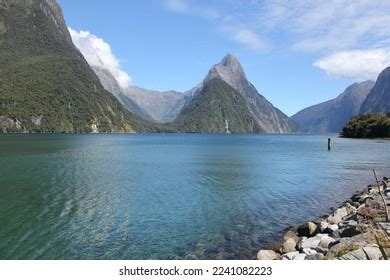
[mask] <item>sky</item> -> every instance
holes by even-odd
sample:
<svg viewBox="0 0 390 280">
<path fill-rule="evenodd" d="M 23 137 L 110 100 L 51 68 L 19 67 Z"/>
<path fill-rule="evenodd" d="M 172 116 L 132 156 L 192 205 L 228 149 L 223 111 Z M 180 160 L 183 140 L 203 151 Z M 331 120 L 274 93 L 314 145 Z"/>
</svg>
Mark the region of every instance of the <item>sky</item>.
<svg viewBox="0 0 390 280">
<path fill-rule="evenodd" d="M 74 41 L 90 64 L 107 68 L 116 78 L 122 87 L 137 86 L 149 89 L 186 91 L 198 84 L 207 74 L 212 65 L 216 64 L 229 52 L 239 59 L 249 79 L 263 96 L 289 116 L 306 107 L 334 98 L 352 83 L 370 79 L 375 80 L 380 72 L 390 64 L 390 0 L 320 0 L 257 0 L 146 0 L 138 1 L 114 0 L 58 0 L 63 10 L 66 21 Z"/>
</svg>

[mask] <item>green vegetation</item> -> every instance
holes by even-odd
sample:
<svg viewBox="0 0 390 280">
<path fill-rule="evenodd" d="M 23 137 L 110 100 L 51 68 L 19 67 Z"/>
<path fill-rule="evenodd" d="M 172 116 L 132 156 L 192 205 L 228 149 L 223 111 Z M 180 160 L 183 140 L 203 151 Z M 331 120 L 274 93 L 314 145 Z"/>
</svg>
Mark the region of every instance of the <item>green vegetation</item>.
<svg viewBox="0 0 390 280">
<path fill-rule="evenodd" d="M 178 117 L 171 125 L 173 130 L 181 132 L 204 133 L 224 133 L 226 124 L 228 122 L 230 132 L 235 133 L 250 133 L 261 132 L 261 129 L 251 115 L 243 97 L 235 90 L 222 80 L 215 78 L 207 82 L 203 90 L 198 94 L 194 98 L 185 108 Z"/>
<path fill-rule="evenodd" d="M 360 115 L 351 119 L 349 123 L 343 128 L 342 136 L 349 138 L 386 138 L 390 137 L 390 113 L 384 114 L 386 113 L 373 113 L 365 115 Z"/>
<path fill-rule="evenodd" d="M 91 132 L 95 130 L 102 132 L 118 132 L 161 131 L 161 127 L 153 125 L 124 109 L 114 96 L 104 89 L 98 79 L 81 54 L 74 46 L 71 40 L 59 6 L 53 0 L 32 0 L 28 1 L 14 0 L 0 0 L 0 132 Z"/>
</svg>

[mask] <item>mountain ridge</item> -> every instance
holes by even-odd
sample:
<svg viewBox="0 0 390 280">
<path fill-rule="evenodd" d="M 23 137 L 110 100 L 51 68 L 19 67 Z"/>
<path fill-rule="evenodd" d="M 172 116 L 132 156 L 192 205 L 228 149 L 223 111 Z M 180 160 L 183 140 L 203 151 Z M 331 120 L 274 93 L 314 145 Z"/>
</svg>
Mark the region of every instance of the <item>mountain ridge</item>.
<svg viewBox="0 0 390 280">
<path fill-rule="evenodd" d="M 258 124 L 262 131 L 269 133 L 287 133 L 296 132 L 299 130 L 298 125 L 282 112 L 271 104 L 267 99 L 258 92 L 254 85 L 249 82 L 242 66 L 236 57 L 228 53 L 221 61 L 221 62 L 212 66 L 204 80 L 195 87 L 186 93 L 190 96 L 188 102 L 201 91 L 207 81 L 214 78 L 219 78 L 228 84 L 242 95 L 249 110 Z"/>
<path fill-rule="evenodd" d="M 246 105 L 243 96 L 221 79 L 216 77 L 205 81 L 203 87 L 183 109 L 176 120 L 170 125 L 174 131 L 192 133 L 254 133 L 263 132 L 253 118 Z"/>
<path fill-rule="evenodd" d="M 331 132 L 336 133 L 340 132 L 346 123 L 354 116 L 358 114 L 361 106 L 374 85 L 373 81 L 368 80 L 360 83 L 355 83 L 347 87 L 344 92 L 339 95 L 335 98 L 306 108 L 293 115 L 291 118 L 297 122 L 303 130 L 304 132 L 311 133 L 324 133 Z"/>
<path fill-rule="evenodd" d="M 387 67 L 380 73 L 376 82 L 370 93 L 368 95 L 366 99 L 363 103 L 360 110 L 361 114 L 371 113 L 375 113 L 379 112 L 388 113 L 390 112 L 390 67 Z"/>
<path fill-rule="evenodd" d="M 60 7 L 55 0 L 1 0 L 0 7 L 1 36 L 0 41 L 0 62 L 2 72 L 0 76 L 0 132 L 127 132 L 146 131 L 158 129 L 128 111 L 108 92 L 103 88 L 99 80 L 82 55 L 73 44 Z"/>
</svg>

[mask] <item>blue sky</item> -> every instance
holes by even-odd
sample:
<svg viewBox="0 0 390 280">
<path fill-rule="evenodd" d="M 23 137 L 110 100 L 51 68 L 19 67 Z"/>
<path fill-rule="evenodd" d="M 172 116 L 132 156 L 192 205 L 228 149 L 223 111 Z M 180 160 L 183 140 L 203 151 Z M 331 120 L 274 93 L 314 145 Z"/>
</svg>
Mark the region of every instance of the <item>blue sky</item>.
<svg viewBox="0 0 390 280">
<path fill-rule="evenodd" d="M 376 78 L 380 71 L 390 64 L 390 1 L 342 0 L 319 1 L 299 0 L 288 1 L 218 0 L 201 1 L 189 0 L 150 0 L 136 1 L 114 0 L 59 0 L 64 12 L 67 23 L 72 30 L 72 37 L 90 64 L 101 64 L 112 72 L 124 88 L 130 84 L 150 89 L 186 91 L 190 89 L 203 79 L 212 65 L 218 63 L 227 52 L 235 55 L 241 62 L 249 79 L 263 95 L 286 114 L 291 115 L 303 108 L 335 97 L 353 82 Z"/>
</svg>

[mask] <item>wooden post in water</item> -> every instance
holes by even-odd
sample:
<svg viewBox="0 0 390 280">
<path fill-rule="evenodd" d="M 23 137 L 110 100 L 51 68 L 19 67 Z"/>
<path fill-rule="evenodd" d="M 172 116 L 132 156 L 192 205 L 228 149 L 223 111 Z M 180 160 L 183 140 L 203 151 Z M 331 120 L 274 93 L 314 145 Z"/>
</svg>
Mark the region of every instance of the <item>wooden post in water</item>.
<svg viewBox="0 0 390 280">
<path fill-rule="evenodd" d="M 328 150 L 331 150 L 331 138 L 328 138 Z"/>
</svg>

